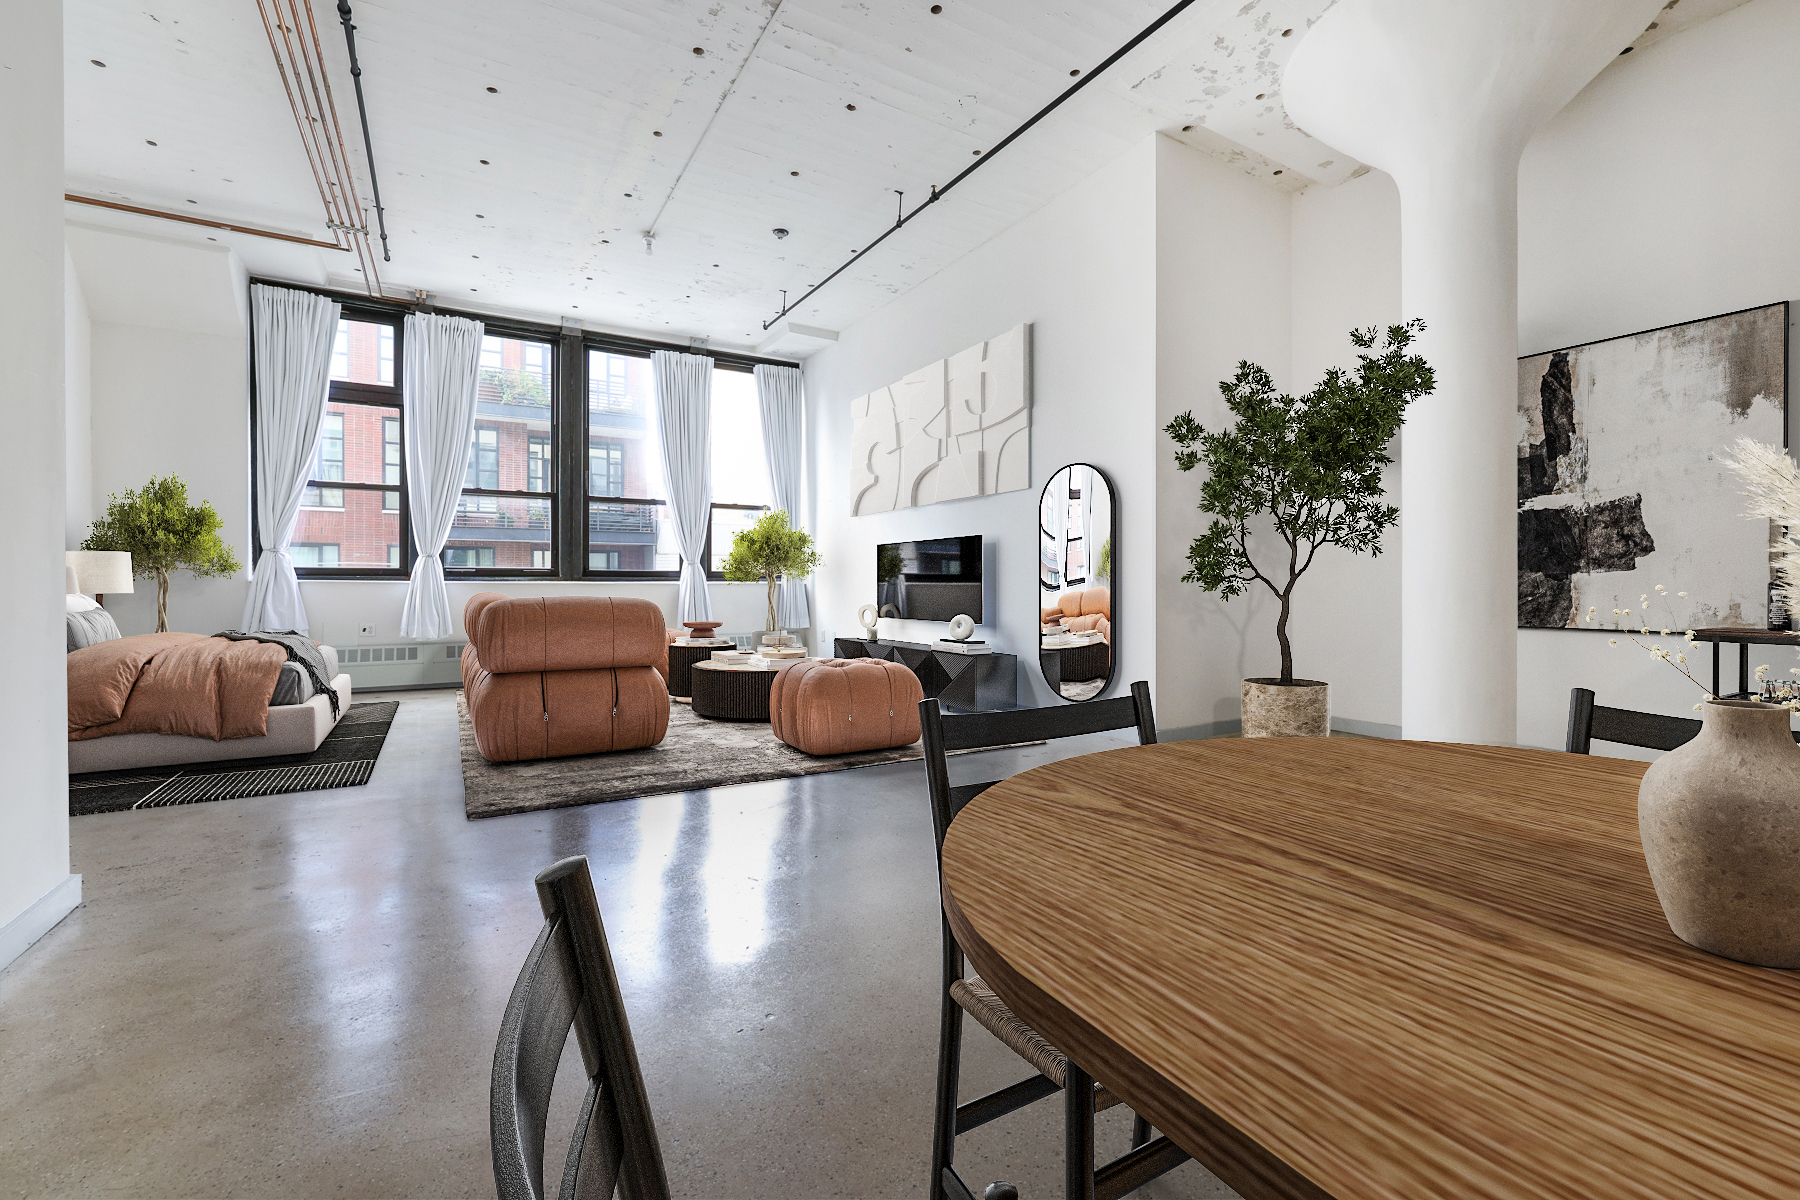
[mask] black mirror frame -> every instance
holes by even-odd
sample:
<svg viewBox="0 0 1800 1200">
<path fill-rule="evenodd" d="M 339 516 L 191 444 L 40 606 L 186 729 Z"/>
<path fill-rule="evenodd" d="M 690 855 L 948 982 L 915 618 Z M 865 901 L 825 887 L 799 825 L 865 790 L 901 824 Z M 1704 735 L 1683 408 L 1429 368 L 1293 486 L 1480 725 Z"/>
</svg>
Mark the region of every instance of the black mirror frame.
<svg viewBox="0 0 1800 1200">
<path fill-rule="evenodd" d="M 1063 464 L 1051 472 L 1041 490 L 1036 520 L 1039 546 L 1045 531 L 1042 526 L 1043 500 L 1049 488 L 1062 473 L 1074 467 L 1087 467 L 1109 492 L 1109 524 L 1107 528 L 1107 539 L 1112 545 L 1110 569 L 1106 582 L 1109 592 L 1109 598 L 1111 636 L 1109 640 L 1108 672 L 1103 684 L 1092 696 L 1080 701 L 1063 696 L 1044 670 L 1042 656 L 1042 606 L 1043 593 L 1041 575 L 1034 590 L 1034 600 L 1039 602 L 1034 612 L 1035 627 L 1039 629 L 1039 670 L 1053 694 L 1068 703 L 1082 703 L 1103 698 L 1111 688 L 1118 674 L 1117 638 L 1119 605 L 1118 594 L 1119 565 L 1118 516 L 1118 492 L 1110 476 L 1101 468 L 1091 463 L 1073 462 Z M 1094 584 L 1090 575 L 1089 586 Z"/>
</svg>

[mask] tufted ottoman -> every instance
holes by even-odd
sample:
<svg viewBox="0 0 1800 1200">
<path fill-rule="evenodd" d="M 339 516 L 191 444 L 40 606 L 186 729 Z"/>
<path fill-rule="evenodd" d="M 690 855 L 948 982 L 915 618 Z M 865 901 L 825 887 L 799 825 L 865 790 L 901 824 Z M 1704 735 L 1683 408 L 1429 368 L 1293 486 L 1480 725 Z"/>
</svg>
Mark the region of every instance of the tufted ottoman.
<svg viewBox="0 0 1800 1200">
<path fill-rule="evenodd" d="M 924 697 L 920 681 L 911 670 L 896 662 L 861 658 L 805 660 L 782 669 L 772 683 L 769 700 L 770 725 L 778 739 L 808 754 L 823 756 L 909 745 L 921 738 L 917 707 Z"/>
</svg>

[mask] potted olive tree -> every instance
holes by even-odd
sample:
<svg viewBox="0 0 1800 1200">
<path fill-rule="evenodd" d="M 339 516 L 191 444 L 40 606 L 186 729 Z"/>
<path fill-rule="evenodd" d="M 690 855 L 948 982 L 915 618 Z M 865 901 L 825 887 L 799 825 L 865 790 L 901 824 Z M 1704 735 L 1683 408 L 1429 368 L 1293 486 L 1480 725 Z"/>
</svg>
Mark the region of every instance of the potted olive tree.
<svg viewBox="0 0 1800 1200">
<path fill-rule="evenodd" d="M 781 509 L 766 514 L 749 528 L 736 533 L 729 555 L 722 565 L 722 574 L 729 581 L 767 581 L 767 630 L 777 630 L 777 598 L 780 581 L 784 578 L 804 578 L 823 563 L 809 534 L 791 526 L 788 514 Z"/>
<path fill-rule="evenodd" d="M 1183 579 L 1229 600 L 1261 583 L 1279 604 L 1276 633 L 1280 654 L 1280 676 L 1242 681 L 1244 736 L 1328 736 L 1330 691 L 1326 682 L 1296 677 L 1288 629 L 1294 588 L 1325 545 L 1355 553 L 1379 554 L 1383 532 L 1398 521 L 1398 509 L 1385 501 L 1381 470 L 1392 461 L 1385 451 L 1402 426 L 1407 405 L 1434 390 L 1434 372 L 1421 356 L 1406 352 L 1425 326 L 1418 319 L 1386 329 L 1352 330 L 1349 338 L 1361 352 L 1354 372 L 1332 367 L 1313 391 L 1299 398 L 1277 393 L 1267 370 L 1242 360 L 1235 378 L 1219 386 L 1236 423 L 1223 431 L 1207 432 L 1188 411 L 1175 418 L 1165 430 L 1177 444 L 1176 465 L 1181 472 L 1206 467 L 1198 508 L 1213 518 L 1206 532 L 1190 544 Z M 1279 542 L 1260 564 L 1251 553 L 1252 524 L 1268 517 Z"/>
<path fill-rule="evenodd" d="M 199 577 L 230 577 L 242 569 L 229 545 L 218 535 L 223 522 L 209 502 L 189 505 L 186 482 L 175 474 L 161 478 L 152 477 L 142 489 L 109 496 L 107 515 L 94 523 L 81 549 L 93 551 L 122 551 L 130 554 L 134 575 L 157 579 L 157 632 L 168 632 L 167 602 L 170 572 L 184 568 Z"/>
</svg>

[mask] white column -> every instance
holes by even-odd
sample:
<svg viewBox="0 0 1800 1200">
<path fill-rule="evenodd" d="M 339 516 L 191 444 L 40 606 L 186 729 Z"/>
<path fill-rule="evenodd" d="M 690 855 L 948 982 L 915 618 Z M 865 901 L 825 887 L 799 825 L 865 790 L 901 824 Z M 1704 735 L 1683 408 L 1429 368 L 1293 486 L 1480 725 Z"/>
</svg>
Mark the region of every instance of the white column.
<svg viewBox="0 0 1800 1200">
<path fill-rule="evenodd" d="M 1437 392 L 1412 406 L 1401 439 L 1402 730 L 1407 738 L 1508 745 L 1516 740 L 1516 610 L 1517 166 L 1526 141 L 1652 21 L 1664 0 L 1341 0 L 1310 29 L 1285 70 L 1283 92 L 1287 113 L 1309 134 L 1394 176 L 1401 196 L 1403 313 L 1428 324 L 1418 349 L 1437 371 Z"/>
<path fill-rule="evenodd" d="M 0 573 L 0 628 L 9 640 L 8 679 L 0 694 L 0 918 L 0 968 L 80 901 L 79 879 L 70 875 L 62 586 L 64 539 L 63 205 L 62 0 L 7 5 L 6 37 L 0 43 L 0 274 L 0 400 L 11 454 L 0 476 Z"/>
</svg>

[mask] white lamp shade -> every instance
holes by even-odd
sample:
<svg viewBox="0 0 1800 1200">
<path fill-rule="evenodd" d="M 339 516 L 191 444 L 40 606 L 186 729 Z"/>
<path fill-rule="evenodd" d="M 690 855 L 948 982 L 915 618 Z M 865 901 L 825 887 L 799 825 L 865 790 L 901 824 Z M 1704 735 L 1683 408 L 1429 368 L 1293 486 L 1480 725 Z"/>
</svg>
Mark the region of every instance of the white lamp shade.
<svg viewBox="0 0 1800 1200">
<path fill-rule="evenodd" d="M 86 594 L 105 594 L 128 593 L 134 592 L 131 554 L 123 552 L 73 550 L 66 552 L 66 564 L 74 569 L 80 591 Z"/>
</svg>

